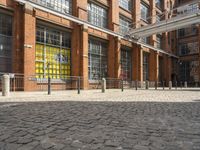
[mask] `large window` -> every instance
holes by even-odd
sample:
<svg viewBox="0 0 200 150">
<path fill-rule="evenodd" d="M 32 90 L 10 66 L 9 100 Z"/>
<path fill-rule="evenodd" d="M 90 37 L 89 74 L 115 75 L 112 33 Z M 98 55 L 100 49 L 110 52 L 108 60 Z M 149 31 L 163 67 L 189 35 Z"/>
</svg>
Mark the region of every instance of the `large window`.
<svg viewBox="0 0 200 150">
<path fill-rule="evenodd" d="M 150 37 L 142 37 L 141 40 L 141 42 L 148 44 L 150 44 Z"/>
<path fill-rule="evenodd" d="M 158 34 L 156 36 L 156 47 L 159 48 L 163 48 L 161 47 L 162 45 L 162 35 Z"/>
<path fill-rule="evenodd" d="M 181 62 L 180 67 L 180 80 L 183 81 L 194 82 L 198 82 L 200 78 L 199 77 L 199 61 L 195 61 L 196 60 L 192 61 L 185 61 Z"/>
<path fill-rule="evenodd" d="M 11 66 L 12 62 L 12 51 L 13 37 L 13 32 L 12 28 L 13 20 L 12 16 L 0 13 L 0 72 L 11 72 L 12 70 Z"/>
<path fill-rule="evenodd" d="M 189 43 L 180 43 L 179 46 L 179 54 L 182 55 L 194 54 L 198 54 L 199 52 L 199 43 L 197 42 L 193 42 Z"/>
<path fill-rule="evenodd" d="M 143 81 L 149 80 L 149 54 L 145 52 L 143 54 Z"/>
<path fill-rule="evenodd" d="M 147 22 L 149 22 L 150 13 L 149 6 L 145 5 L 147 4 L 141 3 L 141 19 Z"/>
<path fill-rule="evenodd" d="M 89 79 L 92 80 L 101 80 L 102 78 L 107 76 L 107 44 L 99 40 L 94 39 L 90 38 L 89 41 L 89 55 L 88 53 L 89 59 L 88 65 L 89 75 Z"/>
<path fill-rule="evenodd" d="M 180 29 L 178 31 L 178 37 L 181 38 L 183 37 L 197 35 L 198 33 L 198 27 L 196 25 L 192 25 L 186 28 Z"/>
<path fill-rule="evenodd" d="M 119 23 L 120 27 L 119 25 L 119 30 L 121 34 L 125 34 L 129 31 L 131 23 L 131 21 L 127 18 L 122 16 L 121 15 L 119 19 Z"/>
<path fill-rule="evenodd" d="M 162 9 L 162 0 L 156 0 L 156 6 L 160 9 Z"/>
<path fill-rule="evenodd" d="M 108 24 L 108 14 L 107 9 L 96 4 L 90 2 L 89 4 L 88 2 L 88 21 L 93 24 L 97 26 L 98 26 L 102 27 L 107 28 Z"/>
<path fill-rule="evenodd" d="M 133 10 L 132 9 L 132 0 L 119 0 L 119 6 L 129 11 Z"/>
<path fill-rule="evenodd" d="M 122 49 L 121 52 L 121 78 L 123 78 L 123 80 L 131 80 L 131 69 L 132 71 L 131 67 L 131 63 L 132 65 L 131 60 L 131 51 L 127 49 Z"/>
<path fill-rule="evenodd" d="M 46 78 L 49 76 L 53 79 L 58 79 L 62 78 L 63 79 L 72 74 L 70 72 L 71 68 L 71 59 L 70 55 L 71 51 L 70 50 L 71 46 L 70 33 L 63 31 L 57 30 L 52 28 L 41 26 L 37 26 L 36 47 L 36 74 L 37 78 Z"/>
<path fill-rule="evenodd" d="M 32 1 L 40 4 L 41 5 L 42 5 L 49 8 L 63 13 L 70 14 L 72 13 L 72 0 L 30 0 Z"/>
</svg>

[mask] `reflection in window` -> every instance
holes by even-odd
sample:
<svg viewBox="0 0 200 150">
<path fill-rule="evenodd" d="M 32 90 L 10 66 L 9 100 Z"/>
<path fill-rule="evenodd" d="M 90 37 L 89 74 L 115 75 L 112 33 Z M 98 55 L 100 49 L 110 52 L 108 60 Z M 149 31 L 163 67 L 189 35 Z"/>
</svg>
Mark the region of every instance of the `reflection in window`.
<svg viewBox="0 0 200 150">
<path fill-rule="evenodd" d="M 122 49 L 121 52 L 121 78 L 124 80 L 131 80 L 131 69 L 132 71 L 131 67 L 131 63 L 132 65 L 131 60 L 131 51 L 128 49 Z"/>
<path fill-rule="evenodd" d="M 45 6 L 49 8 L 57 11 L 60 12 L 68 14 L 71 14 L 72 12 L 72 0 L 30 0 L 36 3 L 40 3 L 38 4 Z"/>
<path fill-rule="evenodd" d="M 89 48 L 88 57 L 89 55 L 88 67 L 89 79 L 92 80 L 101 80 L 102 78 L 107 76 L 107 44 L 101 41 L 92 39 L 89 39 Z"/>
<path fill-rule="evenodd" d="M 119 0 L 119 6 L 127 10 L 131 11 L 132 9 L 132 0 Z"/>
<path fill-rule="evenodd" d="M 11 66 L 12 62 L 12 53 L 13 37 L 13 29 L 12 31 L 13 20 L 12 16 L 0 13 L 0 72 L 11 72 L 12 70 Z"/>
<path fill-rule="evenodd" d="M 180 80 L 184 82 L 185 81 L 189 82 L 190 85 L 191 83 L 192 82 L 199 82 L 200 77 L 199 76 L 199 61 L 195 60 L 193 61 L 184 61 L 180 63 Z"/>
<path fill-rule="evenodd" d="M 143 81 L 149 80 L 149 54 L 144 52 L 143 55 Z"/>
<path fill-rule="evenodd" d="M 147 22 L 149 22 L 150 12 L 149 8 L 146 4 L 142 3 L 141 4 L 141 19 Z"/>
<path fill-rule="evenodd" d="M 197 42 L 192 42 L 190 43 L 183 43 L 179 44 L 179 54 L 182 55 L 195 54 L 199 53 L 199 43 Z"/>
<path fill-rule="evenodd" d="M 129 31 L 131 23 L 131 21 L 129 19 L 122 16 L 120 16 L 119 21 L 119 30 L 121 34 L 125 34 Z"/>
<path fill-rule="evenodd" d="M 100 6 L 93 3 L 89 3 L 88 6 L 88 21 L 94 25 L 102 27 L 107 28 L 108 24 L 108 13 L 106 9 L 105 8 Z"/>
</svg>

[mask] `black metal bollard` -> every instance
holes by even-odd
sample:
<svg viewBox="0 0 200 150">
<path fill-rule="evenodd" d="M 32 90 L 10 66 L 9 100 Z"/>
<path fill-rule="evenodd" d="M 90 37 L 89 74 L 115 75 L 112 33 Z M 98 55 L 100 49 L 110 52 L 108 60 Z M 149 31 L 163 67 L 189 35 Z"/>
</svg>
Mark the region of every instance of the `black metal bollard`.
<svg viewBox="0 0 200 150">
<path fill-rule="evenodd" d="M 122 78 L 121 83 L 121 91 L 123 92 L 124 91 L 123 80 Z"/>
<path fill-rule="evenodd" d="M 78 92 L 79 95 L 80 93 L 80 77 L 79 76 L 77 82 L 78 82 L 77 84 L 78 88 L 77 86 Z"/>
<path fill-rule="evenodd" d="M 48 77 L 48 95 L 51 95 L 51 79 L 52 78 Z"/>
<path fill-rule="evenodd" d="M 183 86 L 181 81 L 180 84 L 181 90 Z"/>
<path fill-rule="evenodd" d="M 165 81 L 162 81 L 163 91 L 165 88 Z"/>
<path fill-rule="evenodd" d="M 135 86 L 136 90 L 138 90 L 138 81 L 136 79 Z"/>
<path fill-rule="evenodd" d="M 177 91 L 177 85 L 178 87 L 177 82 L 177 81 L 175 81 L 175 87 Z"/>
</svg>

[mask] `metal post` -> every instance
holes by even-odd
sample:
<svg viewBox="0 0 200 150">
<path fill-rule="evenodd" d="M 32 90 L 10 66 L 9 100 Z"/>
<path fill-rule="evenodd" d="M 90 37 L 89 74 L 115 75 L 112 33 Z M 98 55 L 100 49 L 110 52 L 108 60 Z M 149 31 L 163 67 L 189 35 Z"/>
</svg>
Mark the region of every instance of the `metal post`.
<svg viewBox="0 0 200 150">
<path fill-rule="evenodd" d="M 138 81 L 136 79 L 135 85 L 137 91 L 138 89 Z"/>
<path fill-rule="evenodd" d="M 183 85 L 182 87 L 182 82 L 180 82 L 180 86 L 182 90 Z"/>
<path fill-rule="evenodd" d="M 163 91 L 165 88 L 165 81 L 162 81 Z"/>
<path fill-rule="evenodd" d="M 122 78 L 121 83 L 121 91 L 123 92 L 124 91 L 123 80 Z"/>
<path fill-rule="evenodd" d="M 51 79 L 49 73 L 49 65 L 51 64 L 47 63 L 48 75 L 48 95 L 51 95 Z"/>
<path fill-rule="evenodd" d="M 175 81 L 175 87 L 177 91 L 177 85 L 178 87 L 177 82 L 177 81 Z"/>
<path fill-rule="evenodd" d="M 145 84 L 147 85 L 145 85 L 146 89 L 149 89 L 149 80 L 148 82 L 147 79 Z"/>
<path fill-rule="evenodd" d="M 80 94 L 80 77 L 78 77 L 78 82 L 77 80 L 78 84 L 77 83 L 78 86 L 78 94 Z"/>
<path fill-rule="evenodd" d="M 157 90 L 158 85 L 156 84 L 158 84 L 156 80 L 155 83 L 155 90 Z"/>
<path fill-rule="evenodd" d="M 48 77 L 48 95 L 51 95 L 51 79 L 52 78 Z"/>
</svg>

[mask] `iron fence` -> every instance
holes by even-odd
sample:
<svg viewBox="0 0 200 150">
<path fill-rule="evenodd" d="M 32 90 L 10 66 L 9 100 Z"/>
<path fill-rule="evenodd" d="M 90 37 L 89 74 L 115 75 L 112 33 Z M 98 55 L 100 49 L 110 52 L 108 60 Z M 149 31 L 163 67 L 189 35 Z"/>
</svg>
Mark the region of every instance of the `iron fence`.
<svg viewBox="0 0 200 150">
<path fill-rule="evenodd" d="M 36 78 L 36 76 L 24 76 L 23 74 L 11 73 L 0 73 L 0 91 L 2 91 L 2 79 L 4 74 L 6 74 L 10 76 L 10 90 L 11 92 L 20 91 L 25 91 L 23 90 L 30 91 L 47 91 L 49 83 L 48 82 L 48 78 Z M 79 93 L 82 86 L 82 78 L 77 76 L 65 76 L 65 77 L 58 79 L 50 79 L 51 83 L 50 81 L 51 90 L 53 91 L 66 90 L 79 90 Z"/>
</svg>

